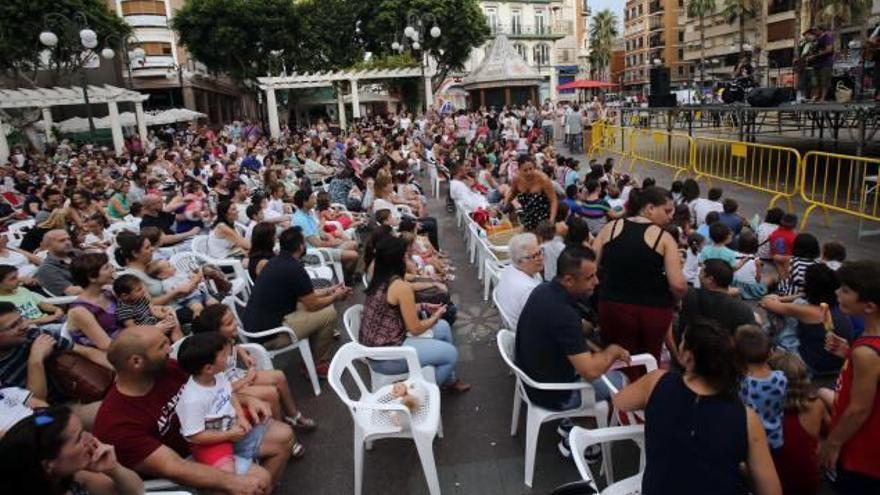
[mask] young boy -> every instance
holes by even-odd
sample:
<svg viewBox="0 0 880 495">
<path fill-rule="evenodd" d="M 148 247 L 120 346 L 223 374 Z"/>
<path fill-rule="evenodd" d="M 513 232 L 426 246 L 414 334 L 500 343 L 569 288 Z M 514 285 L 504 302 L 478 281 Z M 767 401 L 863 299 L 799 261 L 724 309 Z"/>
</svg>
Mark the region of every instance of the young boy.
<svg viewBox="0 0 880 495">
<path fill-rule="evenodd" d="M 772 256 L 791 256 L 794 240 L 797 235 L 796 229 L 797 221 L 797 216 L 791 213 L 783 215 L 779 228 L 769 235 L 768 240 Z"/>
<path fill-rule="evenodd" d="M 20 285 L 20 279 L 16 267 L 9 265 L 0 265 L 0 300 L 14 304 L 17 310 L 30 326 L 40 326 L 62 323 L 65 315 L 62 309 L 46 302 L 42 296 Z"/>
<path fill-rule="evenodd" d="M 841 285 L 837 293 L 841 310 L 850 315 L 862 315 L 865 320 L 865 331 L 848 346 L 846 342 L 828 333 L 826 340 L 827 349 L 846 358 L 834 394 L 831 431 L 821 449 L 820 458 L 823 467 L 837 475 L 837 483 L 840 493 L 880 493 L 880 395 L 878 385 L 880 381 L 880 286 L 880 263 L 873 261 L 846 262 L 837 272 Z"/>
<path fill-rule="evenodd" d="M 787 378 L 782 371 L 772 369 L 768 363 L 771 352 L 770 338 L 758 325 L 743 325 L 737 328 L 735 336 L 735 345 L 737 353 L 744 363 L 745 367 L 740 389 L 740 397 L 743 403 L 754 409 L 760 417 L 766 433 L 768 442 L 772 450 L 780 449 L 783 445 L 783 407 L 787 389 Z"/>
<path fill-rule="evenodd" d="M 709 234 L 712 244 L 703 248 L 698 257 L 699 262 L 702 264 L 711 259 L 719 259 L 727 263 L 736 270 L 746 261 L 737 262 L 737 252 L 727 247 L 731 240 L 733 235 L 729 227 L 719 221 L 711 225 L 709 229 Z"/>
<path fill-rule="evenodd" d="M 245 443 L 249 435 L 261 435 L 246 417 L 240 403 L 224 373 L 231 350 L 230 342 L 220 334 L 211 332 L 193 335 L 182 342 L 177 357 L 181 368 L 191 375 L 182 390 L 175 408 L 181 427 L 181 433 L 190 444 L 192 454 L 195 461 L 229 472 L 242 471 L 236 469 L 236 449 Z"/>
<path fill-rule="evenodd" d="M 123 274 L 116 278 L 113 284 L 113 290 L 118 300 L 116 316 L 120 326 L 125 327 L 140 325 L 157 325 L 166 333 L 173 343 L 181 339 L 183 335 L 175 313 L 169 306 L 152 305 L 144 283 L 137 276 L 130 274 Z"/>
</svg>

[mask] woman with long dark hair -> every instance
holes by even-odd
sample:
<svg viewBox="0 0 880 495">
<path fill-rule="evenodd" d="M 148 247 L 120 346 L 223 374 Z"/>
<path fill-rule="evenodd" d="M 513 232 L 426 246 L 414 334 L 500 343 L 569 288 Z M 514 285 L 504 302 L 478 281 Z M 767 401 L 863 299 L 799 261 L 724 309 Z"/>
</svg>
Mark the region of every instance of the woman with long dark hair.
<svg viewBox="0 0 880 495">
<path fill-rule="evenodd" d="M 406 268 L 405 260 L 407 245 L 402 239 L 389 235 L 376 240 L 373 274 L 367 289 L 359 338 L 361 344 L 368 346 L 407 346 L 415 349 L 422 365 L 435 366 L 437 383 L 445 390 L 463 392 L 471 389 L 469 385 L 458 380 L 455 375 L 455 364 L 459 354 L 454 344 L 450 325 L 442 318 L 446 310 L 446 305 L 416 304 L 415 293 L 411 284 L 405 280 Z M 379 361 L 371 363 L 374 371 L 386 374 L 396 374 L 404 372 L 406 368 L 404 361 Z"/>
<path fill-rule="evenodd" d="M 235 222 L 238 217 L 238 208 L 236 204 L 231 202 L 221 202 L 217 208 L 217 217 L 208 235 L 207 243 L 208 247 L 208 254 L 213 257 L 219 259 L 224 259 L 231 256 L 241 255 L 249 251 L 251 247 L 250 242 L 239 234 L 235 228 Z"/>
<path fill-rule="evenodd" d="M 738 396 L 741 373 L 732 338 L 728 332 L 707 321 L 697 321 L 686 328 L 678 348 L 684 372 L 655 370 L 626 387 L 613 397 L 613 404 L 619 411 L 645 411 L 645 469 L 642 482 L 642 493 L 646 495 L 679 493 L 688 494 L 741 495 L 749 492 L 742 479 L 740 465 L 746 463 L 750 475 L 753 493 L 760 495 L 782 495 L 782 490 L 774 466 L 760 417 L 742 403 Z"/>
<path fill-rule="evenodd" d="M 599 268 L 599 324 L 609 343 L 618 344 L 634 354 L 649 352 L 659 361 L 662 344 L 672 321 L 676 299 L 682 297 L 687 290 L 677 240 L 664 229 L 671 220 L 674 209 L 672 198 L 664 188 L 653 186 L 631 191 L 627 205 L 628 217 L 611 222 L 600 231 L 593 245 Z"/>
<path fill-rule="evenodd" d="M 4 493 L 26 495 L 53 495 L 108 494 L 131 495 L 144 493 L 143 483 L 135 472 L 121 465 L 117 460 L 113 446 L 101 442 L 83 428 L 83 422 L 66 407 L 54 407 L 35 411 L 33 415 L 23 419 L 10 428 L 0 442 L 0 477 Z"/>
<path fill-rule="evenodd" d="M 275 248 L 277 237 L 277 230 L 274 224 L 267 222 L 260 222 L 254 228 L 251 237 L 251 247 L 245 265 L 252 280 L 256 280 L 260 272 L 270 259 L 276 255 Z"/>
</svg>

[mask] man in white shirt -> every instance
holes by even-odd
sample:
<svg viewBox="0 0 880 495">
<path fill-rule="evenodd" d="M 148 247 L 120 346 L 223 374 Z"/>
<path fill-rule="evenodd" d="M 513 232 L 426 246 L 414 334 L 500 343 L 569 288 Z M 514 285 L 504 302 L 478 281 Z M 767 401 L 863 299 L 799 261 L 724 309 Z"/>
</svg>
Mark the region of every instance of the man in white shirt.
<svg viewBox="0 0 880 495">
<path fill-rule="evenodd" d="M 474 210 L 478 208 L 484 208 L 488 207 L 488 201 L 484 196 L 473 190 L 470 187 L 474 180 L 469 177 L 470 165 L 466 162 L 460 162 L 454 166 L 452 171 L 453 177 L 450 183 L 450 197 L 457 203 L 462 206 L 467 210 Z"/>
<path fill-rule="evenodd" d="M 533 289 L 541 283 L 540 273 L 543 268 L 543 251 L 539 244 L 536 236 L 531 233 L 524 233 L 512 237 L 508 245 L 511 264 L 502 270 L 496 290 L 496 299 L 505 324 L 509 324 L 514 332 L 517 327 L 519 317 Z"/>
<path fill-rule="evenodd" d="M 693 201 L 692 208 L 694 216 L 692 220 L 699 226 L 705 224 L 707 214 L 713 211 L 717 211 L 719 213 L 723 213 L 723 206 L 720 200 L 724 191 L 719 188 L 711 188 L 708 193 L 708 199 L 698 198 Z"/>
</svg>

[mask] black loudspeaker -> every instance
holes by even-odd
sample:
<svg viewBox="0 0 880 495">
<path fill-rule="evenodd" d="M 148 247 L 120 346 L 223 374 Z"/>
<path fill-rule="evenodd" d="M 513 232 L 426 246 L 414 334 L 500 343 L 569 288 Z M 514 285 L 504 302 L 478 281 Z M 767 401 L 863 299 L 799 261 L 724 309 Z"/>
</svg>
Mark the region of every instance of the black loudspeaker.
<svg viewBox="0 0 880 495">
<path fill-rule="evenodd" d="M 668 93 L 664 94 L 652 94 L 648 96 L 649 107 L 657 107 L 664 108 L 673 107 L 677 106 L 677 99 L 675 94 Z"/>
<path fill-rule="evenodd" d="M 670 93 L 670 69 L 667 67 L 654 67 L 650 69 L 650 95 L 665 95 Z"/>
<path fill-rule="evenodd" d="M 776 107 L 793 99 L 793 92 L 791 88 L 764 87 L 766 88 L 756 88 L 750 91 L 746 99 L 749 104 L 754 107 Z"/>
</svg>

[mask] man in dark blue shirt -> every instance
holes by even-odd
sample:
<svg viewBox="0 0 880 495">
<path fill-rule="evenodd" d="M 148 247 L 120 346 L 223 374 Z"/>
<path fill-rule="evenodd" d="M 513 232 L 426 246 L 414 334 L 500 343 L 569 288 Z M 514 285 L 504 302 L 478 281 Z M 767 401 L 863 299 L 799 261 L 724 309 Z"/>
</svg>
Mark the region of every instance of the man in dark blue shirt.
<svg viewBox="0 0 880 495">
<path fill-rule="evenodd" d="M 610 398 L 610 392 L 600 379 L 616 361 L 630 362 L 629 353 L 620 346 L 612 345 L 603 350 L 591 352 L 583 334 L 580 315 L 575 305 L 576 301 L 591 294 L 598 283 L 595 254 L 591 251 L 579 246 L 566 248 L 558 257 L 556 278 L 535 288 L 527 301 L 518 321 L 515 348 L 515 358 L 519 368 L 538 383 L 565 383 L 586 380 L 591 382 L 597 402 Z M 577 408 L 581 403 L 581 391 L 544 391 L 526 387 L 530 400 L 539 406 L 554 410 L 565 410 Z M 622 375 L 614 371 L 608 377 L 619 386 L 622 382 Z M 568 456 L 567 437 L 560 444 L 560 450 Z M 570 425 L 564 424 L 559 433 L 570 429 Z"/>
</svg>

